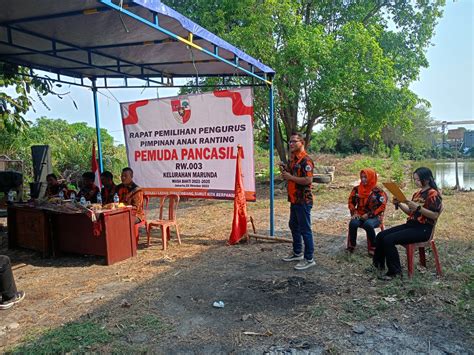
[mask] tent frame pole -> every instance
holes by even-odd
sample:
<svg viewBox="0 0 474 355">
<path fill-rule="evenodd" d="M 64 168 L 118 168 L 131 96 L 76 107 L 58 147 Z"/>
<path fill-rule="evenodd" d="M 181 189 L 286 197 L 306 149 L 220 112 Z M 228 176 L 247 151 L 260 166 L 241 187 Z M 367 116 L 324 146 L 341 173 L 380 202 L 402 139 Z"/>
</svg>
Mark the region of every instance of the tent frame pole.
<svg viewBox="0 0 474 355">
<path fill-rule="evenodd" d="M 102 145 L 101 136 L 100 119 L 98 103 L 98 96 L 97 94 L 98 90 L 96 84 L 96 80 L 94 77 L 92 80 L 92 88 L 94 107 L 95 118 L 96 132 L 97 137 L 98 157 L 100 174 L 104 171 L 103 168 L 103 164 Z"/>
<path fill-rule="evenodd" d="M 198 45 L 191 40 L 182 37 L 160 26 L 156 23 L 145 18 L 121 6 L 116 4 L 111 0 L 98 0 L 99 2 L 116 10 L 121 13 L 126 15 L 138 21 L 163 33 L 170 37 L 172 39 L 183 43 L 191 48 L 195 49 L 212 57 L 226 64 L 247 74 L 248 76 L 256 78 L 271 85 L 271 81 L 270 81 L 265 78 L 266 74 L 262 77 L 251 71 L 244 68 L 238 64 L 238 61 L 229 60 L 212 51 Z"/>
<path fill-rule="evenodd" d="M 269 166 L 270 176 L 270 236 L 274 236 L 274 88 L 272 83 L 269 88 L 269 125 L 270 131 L 269 135 L 270 157 L 269 161 L 270 167 Z"/>
</svg>

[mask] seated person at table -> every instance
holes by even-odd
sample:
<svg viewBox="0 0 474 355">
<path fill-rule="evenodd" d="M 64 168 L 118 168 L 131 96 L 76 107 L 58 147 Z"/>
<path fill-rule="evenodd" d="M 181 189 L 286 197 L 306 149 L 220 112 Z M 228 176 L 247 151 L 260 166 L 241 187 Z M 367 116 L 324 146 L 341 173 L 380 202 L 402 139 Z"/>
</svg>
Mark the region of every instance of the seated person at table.
<svg viewBox="0 0 474 355">
<path fill-rule="evenodd" d="M 349 244 L 346 248 L 351 252 L 355 249 L 357 236 L 357 229 L 360 227 L 364 229 L 372 246 L 375 246 L 375 228 L 379 227 L 383 220 L 383 215 L 386 207 L 387 197 L 386 193 L 377 186 L 377 175 L 374 169 L 363 169 L 360 173 L 360 184 L 352 189 L 348 202 L 348 206 L 351 216 L 351 220 L 349 223 Z M 368 251 L 373 255 L 373 249 Z"/>
<path fill-rule="evenodd" d="M 116 190 L 118 195 L 121 202 L 127 205 L 133 205 L 136 209 L 136 219 L 135 223 L 139 223 L 144 220 L 143 201 L 143 192 L 138 185 L 133 182 L 133 169 L 127 167 L 122 170 L 121 179 L 122 183 L 117 185 Z"/>
<path fill-rule="evenodd" d="M 101 182 L 103 186 L 102 190 L 101 191 L 102 200 L 104 205 L 106 204 L 113 203 L 114 195 L 117 191 L 116 190 L 116 186 L 113 180 L 113 175 L 112 173 L 108 171 L 104 171 L 101 175 Z"/>
<path fill-rule="evenodd" d="M 5 310 L 10 308 L 14 305 L 20 302 L 24 299 L 25 295 L 25 291 L 17 291 L 11 267 L 10 259 L 4 255 L 0 255 L 0 310 Z"/>
<path fill-rule="evenodd" d="M 99 187 L 96 186 L 94 182 L 95 178 L 95 174 L 92 172 L 85 172 L 82 176 L 82 186 L 77 196 L 77 200 L 83 197 L 88 201 L 92 203 L 97 203 L 97 195 L 100 191 Z"/>
<path fill-rule="evenodd" d="M 387 229 L 379 233 L 376 238 L 376 247 L 375 254 L 373 258 L 373 265 L 380 271 L 384 270 L 386 265 L 388 269 L 387 273 L 379 278 L 385 280 L 389 280 L 402 273 L 399 255 L 397 250 L 396 245 L 401 245 L 428 241 L 431 235 L 435 221 L 438 218 L 442 208 L 442 198 L 433 177 L 431 170 L 425 167 L 420 167 L 414 171 L 413 176 L 414 181 L 419 190 L 414 193 L 411 200 L 403 203 L 394 198 L 393 203 L 408 216 L 407 223 Z"/>
<path fill-rule="evenodd" d="M 46 177 L 47 182 L 47 186 L 44 197 L 46 198 L 57 197 L 58 197 L 60 191 L 64 192 L 64 198 L 68 198 L 69 195 L 68 190 L 66 185 L 58 182 L 57 176 L 54 174 L 48 174 Z"/>
</svg>

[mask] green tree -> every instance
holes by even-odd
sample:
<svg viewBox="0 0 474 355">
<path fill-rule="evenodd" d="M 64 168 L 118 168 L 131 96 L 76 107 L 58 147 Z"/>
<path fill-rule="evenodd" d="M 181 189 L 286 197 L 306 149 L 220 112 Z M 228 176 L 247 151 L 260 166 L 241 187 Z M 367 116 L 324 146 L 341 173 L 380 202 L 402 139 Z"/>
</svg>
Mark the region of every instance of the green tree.
<svg viewBox="0 0 474 355">
<path fill-rule="evenodd" d="M 391 151 L 391 155 L 390 157 L 392 162 L 390 167 L 391 179 L 396 182 L 400 184 L 403 180 L 404 174 L 403 166 L 403 162 L 401 156 L 400 150 L 398 145 L 395 145 Z"/>
<path fill-rule="evenodd" d="M 420 159 L 425 158 L 433 152 L 433 147 L 437 141 L 441 143 L 441 139 L 440 135 L 432 125 L 431 127 L 432 121 L 429 110 L 426 105 L 420 105 L 405 113 L 405 119 L 409 121 L 410 125 L 408 129 L 403 129 L 399 125 L 391 124 L 385 127 L 382 132 L 382 137 L 383 141 L 388 147 L 392 149 L 396 146 L 399 146 L 401 152 L 405 153 L 412 159 Z"/>
<path fill-rule="evenodd" d="M 435 146 L 436 142 L 441 142 L 441 135 L 431 126 L 432 122 L 429 110 L 426 105 L 420 105 L 406 112 L 401 122 L 391 122 L 383 128 L 380 136 L 371 136 L 369 131 L 356 127 L 352 128 L 344 125 L 337 127 L 337 145 L 336 150 L 341 153 L 350 153 L 355 152 L 360 153 L 377 154 L 386 157 L 390 156 L 394 147 L 399 146 L 398 150 L 406 156 L 412 159 L 422 159 L 436 154 L 436 150 Z"/>
<path fill-rule="evenodd" d="M 89 126 L 85 123 L 76 123 L 70 124 L 64 120 L 43 118 L 38 119 L 29 129 L 17 133 L 13 133 L 5 130 L 0 131 L 0 150 L 12 158 L 23 160 L 26 178 L 31 181 L 33 177 L 31 157 L 31 145 L 49 145 L 51 150 L 53 171 L 61 177 L 69 181 L 78 182 L 82 173 L 91 169 L 91 159 L 92 143 L 96 138 L 95 128 Z M 105 129 L 101 129 L 101 133 L 104 162 L 104 169 L 109 170 L 118 178 L 122 168 L 128 164 L 124 145 L 114 146 L 113 138 Z"/>
<path fill-rule="evenodd" d="M 0 130 L 6 130 L 12 132 L 17 132 L 27 128 L 29 123 L 24 117 L 35 101 L 34 96 L 44 105 L 43 96 L 53 92 L 53 86 L 50 80 L 37 78 L 28 76 L 29 72 L 27 68 L 21 67 L 17 65 L 6 63 L 0 61 L 0 87 L 10 87 L 15 90 L 15 95 L 9 95 L 4 91 L 0 91 Z M 63 95 L 55 93 L 60 97 Z"/>
<path fill-rule="evenodd" d="M 277 73 L 274 83 L 276 87 L 276 147 L 281 158 L 285 159 L 286 151 L 284 144 L 289 132 L 298 130 L 305 132 L 309 142 L 314 125 L 320 123 L 341 124 L 369 132 L 371 137 L 379 137 L 383 127 L 390 123 L 398 122 L 401 127 L 409 126 L 405 113 L 413 108 L 418 102 L 416 95 L 409 90 L 408 85 L 418 77 L 420 68 L 428 66 L 425 52 L 430 43 L 437 20 L 441 17 L 444 0 L 317 0 L 167 0 L 166 3 L 275 69 Z M 255 113 L 261 122 L 259 127 L 268 128 L 268 116 L 265 109 Z M 256 97 L 258 106 L 265 107 L 266 95 Z"/>
<path fill-rule="evenodd" d="M 336 151 L 338 141 L 339 131 L 337 128 L 333 128 L 328 126 L 321 130 L 317 132 L 313 132 L 313 136 L 310 143 L 309 150 L 315 153 L 321 152 L 328 153 L 335 153 Z"/>
</svg>

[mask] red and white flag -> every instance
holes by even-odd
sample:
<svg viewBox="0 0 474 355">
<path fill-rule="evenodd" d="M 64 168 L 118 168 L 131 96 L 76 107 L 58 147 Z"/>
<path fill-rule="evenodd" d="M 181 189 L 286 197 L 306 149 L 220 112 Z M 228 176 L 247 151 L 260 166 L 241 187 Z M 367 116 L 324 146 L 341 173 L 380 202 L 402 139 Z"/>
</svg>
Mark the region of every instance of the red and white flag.
<svg viewBox="0 0 474 355">
<path fill-rule="evenodd" d="M 98 164 L 96 157 L 95 148 L 95 142 L 93 142 L 92 151 L 91 170 L 94 173 L 95 177 L 94 183 L 99 189 L 102 187 L 100 177 L 101 172 L 100 172 Z"/>
<path fill-rule="evenodd" d="M 247 212 L 246 199 L 243 181 L 242 172 L 242 167 L 241 158 L 243 154 L 243 148 L 239 144 L 238 149 L 236 162 L 235 185 L 234 212 L 232 226 L 232 230 L 227 244 L 233 245 L 238 243 L 247 233 Z"/>
</svg>

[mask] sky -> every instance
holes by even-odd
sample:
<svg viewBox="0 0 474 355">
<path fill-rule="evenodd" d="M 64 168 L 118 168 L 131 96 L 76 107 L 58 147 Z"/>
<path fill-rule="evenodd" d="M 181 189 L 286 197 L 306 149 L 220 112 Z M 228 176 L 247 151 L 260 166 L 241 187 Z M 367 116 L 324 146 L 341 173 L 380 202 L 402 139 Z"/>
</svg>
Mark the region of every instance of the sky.
<svg viewBox="0 0 474 355">
<path fill-rule="evenodd" d="M 474 120 L 474 72 L 473 68 L 474 26 L 474 0 L 447 0 L 446 6 L 443 17 L 436 28 L 436 33 L 432 41 L 434 45 L 428 49 L 427 56 L 429 63 L 429 68 L 422 69 L 419 80 L 413 83 L 410 88 L 420 97 L 428 100 L 431 104 L 431 116 L 437 120 L 455 121 L 464 120 Z M 470 124 L 469 129 L 474 129 Z"/>
<path fill-rule="evenodd" d="M 427 56 L 430 66 L 421 70 L 419 80 L 413 83 L 410 87 L 419 97 L 426 99 L 431 103 L 431 116 L 437 120 L 457 121 L 462 120 L 474 120 L 474 72 L 473 68 L 474 26 L 474 0 L 448 0 L 443 15 L 436 29 L 436 33 L 432 40 L 433 45 L 427 50 Z M 57 92 L 71 92 L 61 100 L 51 94 L 44 99 L 50 110 L 37 101 L 34 106 L 35 111 L 30 110 L 27 115 L 27 119 L 33 121 L 39 117 L 60 118 L 72 122 L 86 122 L 91 126 L 95 126 L 95 120 L 92 93 L 89 89 L 72 86 L 68 87 L 63 85 Z M 119 102 L 126 102 L 144 99 L 160 98 L 177 95 L 178 89 L 163 88 L 158 89 L 123 89 L 99 90 L 99 107 L 101 127 L 106 128 L 113 136 L 117 143 L 124 143 Z M 468 125 L 467 129 L 474 129 L 474 125 Z M 73 100 L 77 104 L 78 110 L 74 105 Z"/>
</svg>

